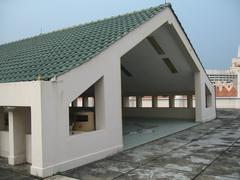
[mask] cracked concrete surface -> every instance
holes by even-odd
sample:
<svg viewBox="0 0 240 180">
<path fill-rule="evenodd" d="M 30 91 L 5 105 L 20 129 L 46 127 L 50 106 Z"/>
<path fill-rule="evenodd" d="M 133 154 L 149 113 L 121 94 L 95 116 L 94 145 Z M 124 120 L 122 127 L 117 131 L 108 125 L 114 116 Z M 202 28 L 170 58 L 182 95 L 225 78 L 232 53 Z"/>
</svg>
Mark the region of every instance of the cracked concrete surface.
<svg viewBox="0 0 240 180">
<path fill-rule="evenodd" d="M 151 179 L 178 180 L 240 180 L 240 111 L 227 109 L 229 110 L 218 110 L 218 118 L 214 120 L 210 121 L 171 135 L 137 147 L 124 151 L 113 156 L 90 164 L 73 169 L 62 173 L 48 179 L 61 179 L 72 178 L 84 180 L 108 180 L 112 179 L 121 180 L 125 179 L 130 180 L 134 180 L 138 179 L 143 180 Z M 3 167 L 4 163 L 0 161 L 0 180 L 5 179 L 13 179 L 18 172 L 12 170 L 11 168 Z M 34 179 L 22 171 L 17 177 L 32 179 Z"/>
</svg>

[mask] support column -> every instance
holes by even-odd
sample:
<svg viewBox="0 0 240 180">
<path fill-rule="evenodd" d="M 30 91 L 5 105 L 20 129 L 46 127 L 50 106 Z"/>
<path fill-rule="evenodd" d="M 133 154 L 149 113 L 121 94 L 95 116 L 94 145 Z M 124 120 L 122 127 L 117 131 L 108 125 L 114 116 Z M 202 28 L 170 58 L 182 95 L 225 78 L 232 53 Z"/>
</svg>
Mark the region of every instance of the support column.
<svg viewBox="0 0 240 180">
<path fill-rule="evenodd" d="M 172 95 L 170 96 L 169 97 L 169 108 L 174 108 L 175 106 L 175 97 L 176 96 Z"/>
<path fill-rule="evenodd" d="M 137 96 L 136 99 L 136 106 L 137 108 L 142 107 L 142 96 Z"/>
<path fill-rule="evenodd" d="M 204 109 L 205 95 L 205 86 L 202 82 L 202 80 L 201 73 L 199 72 L 195 72 L 195 101 L 196 105 L 195 112 L 195 120 L 198 122 L 203 122 L 203 113 Z"/>
<path fill-rule="evenodd" d="M 25 116 L 27 116 L 26 109 L 24 108 L 15 108 L 17 109 L 13 109 L 8 112 L 9 116 L 9 152 L 8 163 L 12 165 L 22 164 L 22 163 L 26 162 L 26 119 L 29 118 Z"/>
<path fill-rule="evenodd" d="M 89 107 L 88 97 L 83 97 L 82 102 L 83 100 L 83 107 Z"/>
<path fill-rule="evenodd" d="M 4 108 L 2 107 L 0 107 L 0 130 L 4 130 L 5 128 L 4 114 Z"/>
<path fill-rule="evenodd" d="M 158 106 L 158 96 L 152 96 L 152 108 L 157 108 Z"/>
<path fill-rule="evenodd" d="M 130 106 L 129 101 L 129 97 L 127 96 L 126 98 L 126 96 L 122 98 L 122 106 L 125 107 L 129 107 Z"/>
<path fill-rule="evenodd" d="M 187 106 L 188 108 L 192 108 L 193 106 L 193 100 L 192 95 L 187 95 Z"/>
</svg>

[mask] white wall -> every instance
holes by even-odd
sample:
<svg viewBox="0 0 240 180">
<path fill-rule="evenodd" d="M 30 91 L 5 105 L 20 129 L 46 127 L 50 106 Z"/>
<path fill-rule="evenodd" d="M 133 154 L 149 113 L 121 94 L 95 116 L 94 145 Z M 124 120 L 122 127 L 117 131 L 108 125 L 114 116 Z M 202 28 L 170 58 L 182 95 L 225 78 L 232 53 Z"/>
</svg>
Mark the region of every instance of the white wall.
<svg viewBox="0 0 240 180">
<path fill-rule="evenodd" d="M 32 167 L 41 167 L 43 166 L 43 162 L 42 158 L 43 154 L 43 145 L 42 147 L 44 137 L 42 134 L 42 115 L 41 111 L 42 107 L 41 102 L 41 81 L 33 81 L 32 82 L 28 82 L 6 83 L 0 83 L 0 106 L 6 106 L 27 107 L 31 107 L 31 134 L 32 138 L 31 142 L 32 146 Z"/>
<path fill-rule="evenodd" d="M 47 137 L 43 143 L 44 154 L 43 159 L 43 168 L 32 167 L 32 173 L 36 175 L 47 176 L 54 174 L 54 173 L 72 168 L 100 159 L 117 152 L 122 149 L 122 128 L 121 105 L 121 101 L 120 60 L 116 58 L 116 53 L 107 53 L 107 54 L 84 64 L 76 69 L 71 71 L 63 76 L 58 78 L 56 82 L 42 82 L 42 116 L 43 134 Z M 97 131 L 88 132 L 80 134 L 69 135 L 69 114 L 68 110 L 70 102 L 80 95 L 94 83 L 96 83 L 95 89 L 96 111 L 96 115 Z M 109 69 L 111 66 L 111 72 Z"/>
<path fill-rule="evenodd" d="M 8 131 L 0 131 L 0 156 L 8 158 L 9 152 L 9 136 Z"/>
<path fill-rule="evenodd" d="M 7 131 L 0 131 L 0 156 L 7 158 L 8 158 L 9 154 L 9 132 Z M 31 163 L 31 135 L 26 135 L 26 161 L 29 163 Z"/>
<path fill-rule="evenodd" d="M 195 89 L 196 107 L 196 121 L 199 122 L 205 122 L 213 119 L 216 118 L 216 113 L 215 94 L 215 89 L 213 85 L 211 83 L 206 74 L 202 71 L 204 70 L 200 70 L 200 72 L 196 72 L 195 75 Z M 206 107 L 206 95 L 205 86 L 207 86 L 212 95 L 212 102 L 210 107 Z"/>
<path fill-rule="evenodd" d="M 194 120 L 195 118 L 195 108 L 123 108 L 123 117 L 126 118 L 141 117 L 146 118 L 150 117 L 151 118 L 155 118 L 178 119 L 185 119 Z"/>
<path fill-rule="evenodd" d="M 240 107 L 240 98 L 230 98 L 232 97 L 226 98 L 221 98 L 217 97 L 216 100 L 216 107 L 219 108 L 228 108 L 239 109 Z"/>
</svg>

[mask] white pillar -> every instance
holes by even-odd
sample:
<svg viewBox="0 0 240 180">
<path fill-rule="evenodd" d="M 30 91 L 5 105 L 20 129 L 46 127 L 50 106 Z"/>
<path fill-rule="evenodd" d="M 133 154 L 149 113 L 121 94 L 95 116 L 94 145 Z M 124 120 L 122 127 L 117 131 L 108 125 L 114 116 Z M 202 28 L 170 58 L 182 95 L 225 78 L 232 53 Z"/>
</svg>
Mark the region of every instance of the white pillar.
<svg viewBox="0 0 240 180">
<path fill-rule="evenodd" d="M 17 108 L 8 112 L 9 114 L 9 152 L 8 163 L 12 165 L 20 164 L 26 162 L 26 119 L 28 118 L 27 116 L 26 109 L 24 108 Z"/>
<path fill-rule="evenodd" d="M 83 97 L 82 102 L 83 100 L 83 107 L 89 107 L 88 97 Z"/>
<path fill-rule="evenodd" d="M 158 106 L 158 96 L 152 96 L 152 108 L 157 108 Z"/>
<path fill-rule="evenodd" d="M 203 115 L 205 100 L 205 85 L 206 84 L 202 83 L 202 76 L 200 72 L 195 72 L 195 102 L 196 106 L 195 111 L 195 120 L 198 122 L 202 122 L 203 120 Z"/>
<path fill-rule="evenodd" d="M 129 101 L 129 97 L 128 96 L 124 96 L 122 99 L 122 106 L 125 107 L 129 107 L 130 106 Z"/>
<path fill-rule="evenodd" d="M 137 107 L 142 107 L 142 96 L 137 96 L 136 99 L 136 107 L 139 108 Z"/>
<path fill-rule="evenodd" d="M 0 107 L 0 130 L 4 130 L 5 128 L 4 114 L 4 108 L 2 107 Z"/>
<path fill-rule="evenodd" d="M 175 106 L 175 97 L 176 96 L 172 95 L 170 96 L 169 97 L 169 108 L 174 108 Z"/>
<path fill-rule="evenodd" d="M 187 95 L 187 106 L 188 108 L 192 108 L 193 106 L 193 100 L 192 95 Z"/>
</svg>

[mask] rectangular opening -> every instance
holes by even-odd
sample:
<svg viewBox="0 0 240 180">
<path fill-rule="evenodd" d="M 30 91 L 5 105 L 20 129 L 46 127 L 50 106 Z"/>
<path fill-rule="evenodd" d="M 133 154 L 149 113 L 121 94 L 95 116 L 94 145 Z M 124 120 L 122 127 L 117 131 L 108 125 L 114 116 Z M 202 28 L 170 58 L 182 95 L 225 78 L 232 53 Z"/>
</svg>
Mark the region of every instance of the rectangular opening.
<svg viewBox="0 0 240 180">
<path fill-rule="evenodd" d="M 72 129 L 74 130 L 72 131 L 93 131 L 94 129 L 94 112 L 86 111 L 85 112 L 83 111 L 84 112 L 79 112 L 75 113 L 75 117 L 74 124 Z"/>
<path fill-rule="evenodd" d="M 187 96 L 185 95 L 175 95 L 174 100 L 175 102 L 174 103 L 176 108 L 187 108 Z"/>
<path fill-rule="evenodd" d="M 143 96 L 142 99 L 142 107 L 147 108 L 152 107 L 152 96 Z"/>
<path fill-rule="evenodd" d="M 77 134 L 85 132 L 95 131 L 96 129 L 95 108 L 95 84 L 94 84 L 83 93 L 71 102 L 69 106 L 69 127 L 70 135 Z"/>
<path fill-rule="evenodd" d="M 129 96 L 129 107 L 134 108 L 136 108 L 137 107 L 136 102 L 136 96 Z"/>
<path fill-rule="evenodd" d="M 71 100 L 70 101 L 68 109 L 69 111 L 69 135 L 73 135 L 77 134 L 88 133 L 93 131 L 102 130 L 105 128 L 105 107 L 104 94 L 105 96 L 104 89 L 104 79 L 103 77 L 99 79 L 86 90 Z"/>
<path fill-rule="evenodd" d="M 169 58 L 163 58 L 163 60 L 164 62 L 172 73 L 177 73 L 178 72 L 174 65 L 173 64 L 170 60 Z"/>
<path fill-rule="evenodd" d="M 169 96 L 158 96 L 158 107 L 164 107 L 169 108 Z"/>
<path fill-rule="evenodd" d="M 192 104 L 194 109 L 196 106 L 196 100 L 195 95 L 192 96 L 192 102 L 193 100 Z"/>
<path fill-rule="evenodd" d="M 148 38 L 147 36 L 147 39 L 150 43 L 152 46 L 156 51 L 159 55 L 164 55 L 165 54 L 163 50 L 153 36 L 149 36 Z"/>
</svg>

